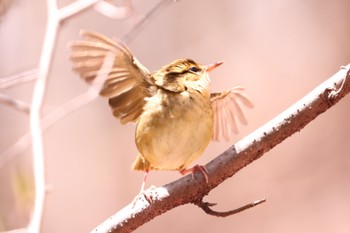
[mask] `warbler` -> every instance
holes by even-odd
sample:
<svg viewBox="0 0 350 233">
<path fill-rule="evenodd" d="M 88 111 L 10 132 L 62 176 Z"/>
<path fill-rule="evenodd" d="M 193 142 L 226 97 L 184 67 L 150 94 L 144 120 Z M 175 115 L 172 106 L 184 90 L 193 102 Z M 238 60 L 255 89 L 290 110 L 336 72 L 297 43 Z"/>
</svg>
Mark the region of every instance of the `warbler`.
<svg viewBox="0 0 350 233">
<path fill-rule="evenodd" d="M 190 59 L 178 59 L 152 73 L 139 62 L 132 54 L 127 47 L 120 42 L 95 32 L 82 30 L 81 34 L 84 40 L 71 42 L 69 46 L 71 50 L 72 69 L 79 74 L 82 79 L 89 83 L 93 83 L 100 76 L 106 76 L 100 91 L 100 95 L 109 99 L 109 104 L 115 117 L 119 119 L 122 124 L 132 122 L 136 123 L 135 141 L 139 153 L 132 166 L 133 170 L 146 171 L 142 189 L 149 170 L 176 170 L 184 174 L 198 170 L 202 172 L 208 183 L 208 177 L 205 167 L 197 165 L 191 168 L 187 167 L 201 155 L 211 140 L 228 139 L 232 132 L 237 133 L 237 119 L 245 125 L 247 121 L 241 109 L 242 104 L 250 108 L 254 106 L 247 96 L 242 93 L 244 87 L 236 87 L 220 93 L 213 93 L 209 92 L 210 79 L 208 73 L 223 63 L 219 62 L 209 65 L 201 65 Z M 113 59 L 111 67 L 107 68 L 103 66 L 108 55 Z"/>
</svg>

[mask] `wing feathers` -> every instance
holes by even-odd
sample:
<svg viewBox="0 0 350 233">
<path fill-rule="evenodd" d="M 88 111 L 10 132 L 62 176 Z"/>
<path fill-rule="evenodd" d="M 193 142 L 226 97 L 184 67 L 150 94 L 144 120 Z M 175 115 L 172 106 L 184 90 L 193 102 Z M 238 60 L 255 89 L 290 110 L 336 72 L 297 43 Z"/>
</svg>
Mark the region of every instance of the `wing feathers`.
<svg viewBox="0 0 350 233">
<path fill-rule="evenodd" d="M 251 108 L 254 106 L 247 96 L 241 92 L 245 89 L 242 87 L 234 87 L 230 91 L 218 93 L 211 93 L 211 101 L 214 114 L 214 130 L 212 138 L 213 140 L 217 141 L 223 138 L 228 141 L 231 135 L 232 137 L 232 133 L 236 134 L 238 133 L 237 120 L 243 124 L 247 124 L 246 118 L 242 109 L 242 105 Z"/>
<path fill-rule="evenodd" d="M 78 73 L 86 82 L 91 83 L 95 80 L 98 75 L 107 76 L 100 91 L 100 95 L 109 98 L 109 103 L 113 111 L 113 115 L 119 119 L 123 124 L 136 121 L 142 112 L 145 102 L 145 98 L 150 96 L 149 88 L 153 84 L 150 72 L 132 56 L 131 52 L 121 43 L 98 33 L 81 30 L 81 36 L 86 40 L 71 42 L 69 45 L 72 51 L 69 59 L 73 62 L 72 69 Z M 114 59 L 113 67 L 110 69 L 101 69 L 105 61 L 106 56 L 113 53 Z"/>
</svg>

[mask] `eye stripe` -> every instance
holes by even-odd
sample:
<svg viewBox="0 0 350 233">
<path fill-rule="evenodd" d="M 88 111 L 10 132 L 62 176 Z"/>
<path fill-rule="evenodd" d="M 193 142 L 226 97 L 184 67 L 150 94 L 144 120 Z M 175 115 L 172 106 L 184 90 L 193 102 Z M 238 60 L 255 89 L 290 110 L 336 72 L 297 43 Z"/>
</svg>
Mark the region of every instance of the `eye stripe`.
<svg viewBox="0 0 350 233">
<path fill-rule="evenodd" d="M 170 78 L 174 78 L 179 77 L 179 76 L 188 72 L 186 69 L 185 71 L 179 72 L 169 72 L 165 74 L 166 76 L 166 77 Z"/>
</svg>

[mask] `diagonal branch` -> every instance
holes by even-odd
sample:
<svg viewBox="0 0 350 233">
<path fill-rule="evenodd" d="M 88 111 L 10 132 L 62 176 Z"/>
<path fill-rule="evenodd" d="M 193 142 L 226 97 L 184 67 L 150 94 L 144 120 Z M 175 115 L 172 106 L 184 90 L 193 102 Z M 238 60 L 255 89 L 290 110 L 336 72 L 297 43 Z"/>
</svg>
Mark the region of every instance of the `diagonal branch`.
<svg viewBox="0 0 350 233">
<path fill-rule="evenodd" d="M 343 97 L 350 92 L 350 63 L 338 72 L 284 112 L 231 147 L 206 165 L 209 177 L 209 181 L 207 184 L 202 174 L 196 174 L 193 180 L 191 176 L 183 177 L 175 181 L 147 192 L 148 196 L 154 201 L 151 205 L 143 198 L 136 202 L 136 205 L 130 204 L 108 219 L 91 232 L 94 233 L 130 232 L 159 215 L 178 206 L 190 203 L 196 203 L 226 179 L 232 176 L 247 165 L 259 158 L 265 153 L 296 132 L 298 132 L 319 115 L 327 110 L 338 102 Z"/>
</svg>

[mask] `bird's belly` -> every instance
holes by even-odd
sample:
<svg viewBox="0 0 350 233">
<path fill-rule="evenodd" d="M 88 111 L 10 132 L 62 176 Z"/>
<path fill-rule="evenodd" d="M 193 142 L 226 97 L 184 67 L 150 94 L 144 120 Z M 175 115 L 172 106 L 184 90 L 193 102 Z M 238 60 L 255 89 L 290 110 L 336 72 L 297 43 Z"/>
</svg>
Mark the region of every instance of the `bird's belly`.
<svg viewBox="0 0 350 233">
<path fill-rule="evenodd" d="M 213 129 L 213 116 L 211 107 L 195 106 L 189 109 L 187 105 L 181 108 L 177 107 L 176 113 L 169 111 L 164 111 L 160 109 L 147 112 L 141 117 L 136 130 L 136 143 L 139 150 L 142 155 L 150 164 L 153 169 L 174 170 L 180 170 L 186 168 L 191 162 L 199 157 L 207 146 L 211 138 Z"/>
</svg>

